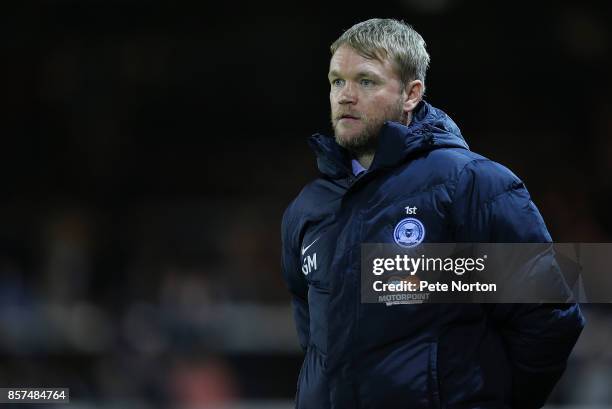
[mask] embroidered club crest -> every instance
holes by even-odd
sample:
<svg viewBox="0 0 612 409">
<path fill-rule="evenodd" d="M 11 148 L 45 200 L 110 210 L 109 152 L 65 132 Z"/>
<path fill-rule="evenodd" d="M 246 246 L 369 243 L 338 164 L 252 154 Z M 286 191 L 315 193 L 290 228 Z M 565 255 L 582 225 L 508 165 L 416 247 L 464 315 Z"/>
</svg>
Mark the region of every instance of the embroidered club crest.
<svg viewBox="0 0 612 409">
<path fill-rule="evenodd" d="M 422 222 L 415 218 L 406 218 L 397 223 L 393 234 L 395 242 L 400 246 L 410 248 L 418 245 L 425 239 L 425 228 Z"/>
</svg>

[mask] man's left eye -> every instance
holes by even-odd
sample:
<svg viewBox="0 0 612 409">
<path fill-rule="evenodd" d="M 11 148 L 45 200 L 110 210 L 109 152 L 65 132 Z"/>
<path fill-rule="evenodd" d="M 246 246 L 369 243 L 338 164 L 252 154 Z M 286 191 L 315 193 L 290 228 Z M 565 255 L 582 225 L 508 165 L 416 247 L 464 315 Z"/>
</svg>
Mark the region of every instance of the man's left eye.
<svg viewBox="0 0 612 409">
<path fill-rule="evenodd" d="M 374 85 L 374 81 L 373 81 L 369 79 L 361 79 L 361 85 L 366 86 L 370 86 Z"/>
</svg>

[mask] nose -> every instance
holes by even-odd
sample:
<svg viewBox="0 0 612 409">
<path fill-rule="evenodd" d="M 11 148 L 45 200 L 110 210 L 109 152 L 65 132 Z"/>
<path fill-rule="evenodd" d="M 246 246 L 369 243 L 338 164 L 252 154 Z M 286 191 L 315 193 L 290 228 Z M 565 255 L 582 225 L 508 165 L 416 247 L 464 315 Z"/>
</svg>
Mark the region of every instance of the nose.
<svg viewBox="0 0 612 409">
<path fill-rule="evenodd" d="M 357 101 L 357 96 L 355 90 L 353 86 L 350 82 L 347 81 L 346 85 L 339 91 L 338 99 L 338 103 L 341 104 L 353 104 Z"/>
</svg>

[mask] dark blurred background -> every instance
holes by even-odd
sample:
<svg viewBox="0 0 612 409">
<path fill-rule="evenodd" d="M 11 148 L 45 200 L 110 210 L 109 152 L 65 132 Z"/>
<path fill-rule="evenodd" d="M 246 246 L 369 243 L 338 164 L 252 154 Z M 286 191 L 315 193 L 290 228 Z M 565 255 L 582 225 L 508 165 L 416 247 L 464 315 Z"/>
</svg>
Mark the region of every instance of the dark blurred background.
<svg viewBox="0 0 612 409">
<path fill-rule="evenodd" d="M 444 0 L 402 0 L 368 3 L 288 3 L 274 5 L 256 2 L 163 3 L 140 0 L 53 0 L 5 4 L 0 14 L 2 137 L 0 165 L 3 198 L 0 204 L 0 386 L 70 386 L 73 408 L 290 408 L 301 360 L 286 291 L 280 275 L 280 218 L 287 203 L 318 173 L 305 139 L 314 132 L 330 132 L 327 76 L 330 43 L 354 23 L 372 17 L 395 17 L 411 23 L 425 38 L 431 58 L 426 99 L 456 120 L 472 149 L 507 166 L 524 179 L 556 242 L 609 242 L 612 238 L 612 31 L 611 2 L 503 2 Z M 549 407 L 612 408 L 612 309 L 605 305 L 585 305 L 588 325 L 570 359 L 569 369 L 552 396 Z"/>
</svg>

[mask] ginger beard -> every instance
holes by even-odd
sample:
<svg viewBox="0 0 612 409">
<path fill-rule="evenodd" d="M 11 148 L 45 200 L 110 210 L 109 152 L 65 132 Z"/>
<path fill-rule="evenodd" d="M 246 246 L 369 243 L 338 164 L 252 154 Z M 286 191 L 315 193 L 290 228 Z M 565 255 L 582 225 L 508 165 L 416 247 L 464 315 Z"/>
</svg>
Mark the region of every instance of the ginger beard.
<svg viewBox="0 0 612 409">
<path fill-rule="evenodd" d="M 380 115 L 370 117 L 364 113 L 344 109 L 339 112 L 332 112 L 331 117 L 332 126 L 334 130 L 335 139 L 338 144 L 356 156 L 375 153 L 377 146 L 378 136 L 386 120 L 406 124 L 407 113 L 403 109 L 403 93 L 398 96 L 398 98 L 395 103 L 388 106 L 384 109 Z M 350 114 L 360 118 L 356 120 L 340 120 L 343 114 Z"/>
</svg>

